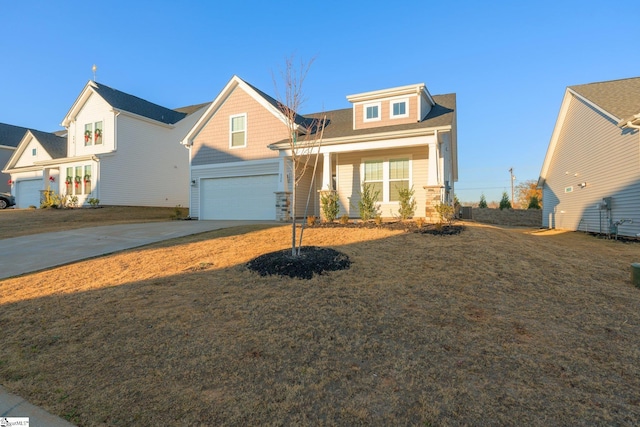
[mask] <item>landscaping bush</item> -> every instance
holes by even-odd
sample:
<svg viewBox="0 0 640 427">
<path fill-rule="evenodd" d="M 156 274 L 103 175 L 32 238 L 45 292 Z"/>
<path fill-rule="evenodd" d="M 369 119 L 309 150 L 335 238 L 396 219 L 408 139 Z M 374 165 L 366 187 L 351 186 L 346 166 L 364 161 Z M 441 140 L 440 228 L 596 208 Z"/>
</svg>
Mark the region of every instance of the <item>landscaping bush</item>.
<svg viewBox="0 0 640 427">
<path fill-rule="evenodd" d="M 340 209 L 339 204 L 339 196 L 337 192 L 327 192 L 321 194 L 321 207 L 325 220 L 329 222 L 333 222 L 336 218 L 338 214 Z"/>
</svg>

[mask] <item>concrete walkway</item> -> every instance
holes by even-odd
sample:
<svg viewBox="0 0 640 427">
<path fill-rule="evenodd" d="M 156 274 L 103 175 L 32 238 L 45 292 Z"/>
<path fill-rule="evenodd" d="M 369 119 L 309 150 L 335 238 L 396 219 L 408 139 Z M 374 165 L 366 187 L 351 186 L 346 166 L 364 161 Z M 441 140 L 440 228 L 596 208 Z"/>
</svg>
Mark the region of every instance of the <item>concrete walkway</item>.
<svg viewBox="0 0 640 427">
<path fill-rule="evenodd" d="M 171 221 L 149 223 L 114 225 L 84 228 L 66 231 L 39 234 L 0 240 L 0 280 L 82 260 L 169 239 L 235 226 L 262 223 L 277 223 L 266 221 Z"/>
<path fill-rule="evenodd" d="M 33 405 L 16 395 L 9 393 L 0 386 L 0 420 L 7 418 L 28 418 L 30 427 L 74 427 L 72 424 L 61 418 L 52 415 L 41 408 Z"/>
<path fill-rule="evenodd" d="M 167 222 L 116 225 L 84 228 L 73 230 L 40 234 L 0 240 L 0 280 L 57 266 L 169 239 L 235 226 L 263 223 L 268 224 L 279 224 L 272 221 L 173 221 Z M 0 420 L 5 417 L 28 417 L 30 427 L 46 426 L 51 427 L 73 427 L 73 425 L 62 419 L 52 415 L 42 409 L 31 404 L 20 397 L 7 392 L 0 385 Z"/>
</svg>

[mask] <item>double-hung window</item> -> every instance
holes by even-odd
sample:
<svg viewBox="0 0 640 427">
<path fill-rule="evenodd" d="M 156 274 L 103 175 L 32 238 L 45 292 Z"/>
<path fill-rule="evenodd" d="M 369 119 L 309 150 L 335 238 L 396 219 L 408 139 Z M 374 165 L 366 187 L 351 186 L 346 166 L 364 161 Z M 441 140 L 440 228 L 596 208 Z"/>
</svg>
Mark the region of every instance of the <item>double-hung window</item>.
<svg viewBox="0 0 640 427">
<path fill-rule="evenodd" d="M 408 109 L 408 100 L 404 99 L 394 100 L 390 101 L 391 105 L 390 107 L 391 118 L 397 118 L 408 117 L 409 114 Z"/>
<path fill-rule="evenodd" d="M 84 136 L 84 145 L 86 146 L 97 145 L 101 145 L 103 140 L 102 130 L 103 126 L 102 121 L 85 124 L 83 138 Z"/>
<path fill-rule="evenodd" d="M 384 198 L 384 187 L 383 160 L 372 160 L 370 161 L 365 161 L 364 166 L 364 183 L 368 186 L 370 190 L 372 195 L 377 192 L 378 194 L 376 199 L 378 202 L 382 202 Z"/>
<path fill-rule="evenodd" d="M 364 122 L 376 121 L 381 119 L 381 103 L 374 103 L 372 104 L 365 104 L 363 107 L 364 116 L 363 119 Z"/>
<path fill-rule="evenodd" d="M 246 114 L 241 114 L 239 115 L 235 115 L 230 117 L 230 148 L 237 148 L 246 146 L 246 137 L 247 133 L 246 130 L 247 118 Z"/>
<path fill-rule="evenodd" d="M 389 163 L 389 201 L 399 201 L 400 199 L 399 194 L 400 190 L 409 189 L 409 159 L 390 159 L 388 165 Z"/>
<path fill-rule="evenodd" d="M 386 159 L 364 160 L 364 177 L 363 184 L 367 185 L 372 193 L 378 192 L 377 201 L 386 203 L 391 202 L 398 202 L 400 199 L 399 195 L 400 191 L 411 187 L 411 167 L 409 158 L 388 158 Z"/>
</svg>

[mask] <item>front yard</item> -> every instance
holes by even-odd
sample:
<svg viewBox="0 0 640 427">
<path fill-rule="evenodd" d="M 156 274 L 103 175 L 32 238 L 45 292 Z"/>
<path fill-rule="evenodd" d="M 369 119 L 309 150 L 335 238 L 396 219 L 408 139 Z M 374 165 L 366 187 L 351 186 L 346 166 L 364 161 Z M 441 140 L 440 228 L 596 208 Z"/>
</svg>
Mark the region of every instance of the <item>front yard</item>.
<svg viewBox="0 0 640 427">
<path fill-rule="evenodd" d="M 305 244 L 335 248 L 351 257 L 351 268 L 304 280 L 258 275 L 247 270 L 244 264 L 260 254 L 288 247 L 290 227 L 255 226 L 218 231 L 158 244 L 0 282 L 0 383 L 9 390 L 79 425 L 405 425 L 638 425 L 640 419 L 640 290 L 630 284 L 629 264 L 640 261 L 640 244 L 602 240 L 584 234 L 499 228 L 470 223 L 460 235 L 434 236 L 379 229 L 318 228 L 305 230 Z"/>
</svg>

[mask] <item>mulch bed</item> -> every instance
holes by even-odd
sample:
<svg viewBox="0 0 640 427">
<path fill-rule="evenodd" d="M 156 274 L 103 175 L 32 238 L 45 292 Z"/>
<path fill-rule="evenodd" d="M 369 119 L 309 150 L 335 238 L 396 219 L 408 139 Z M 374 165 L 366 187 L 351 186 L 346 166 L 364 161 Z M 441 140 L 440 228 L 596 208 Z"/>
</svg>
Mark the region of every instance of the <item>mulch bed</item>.
<svg viewBox="0 0 640 427">
<path fill-rule="evenodd" d="M 311 246 L 302 246 L 299 256 L 292 256 L 291 248 L 262 255 L 247 263 L 247 268 L 258 273 L 262 276 L 271 275 L 287 276 L 292 278 L 311 279 L 315 273 L 319 275 L 329 271 L 343 270 L 348 269 L 351 263 L 348 256 L 334 249 Z M 465 227 L 461 225 L 447 225 L 439 226 L 435 224 L 424 225 L 420 227 L 413 221 L 403 221 L 385 222 L 378 224 L 372 221 L 360 221 L 344 224 L 335 222 L 329 223 L 324 222 L 312 225 L 311 228 L 383 228 L 393 230 L 402 230 L 408 232 L 441 236 L 461 234 Z"/>
<path fill-rule="evenodd" d="M 334 249 L 311 246 L 302 246 L 298 256 L 293 256 L 291 248 L 262 255 L 249 262 L 247 266 L 249 269 L 258 273 L 262 276 L 278 274 L 276 275 L 287 276 L 292 278 L 311 279 L 314 273 L 319 274 L 329 271 L 334 271 L 348 269 L 351 263 L 348 256 Z"/>
</svg>

